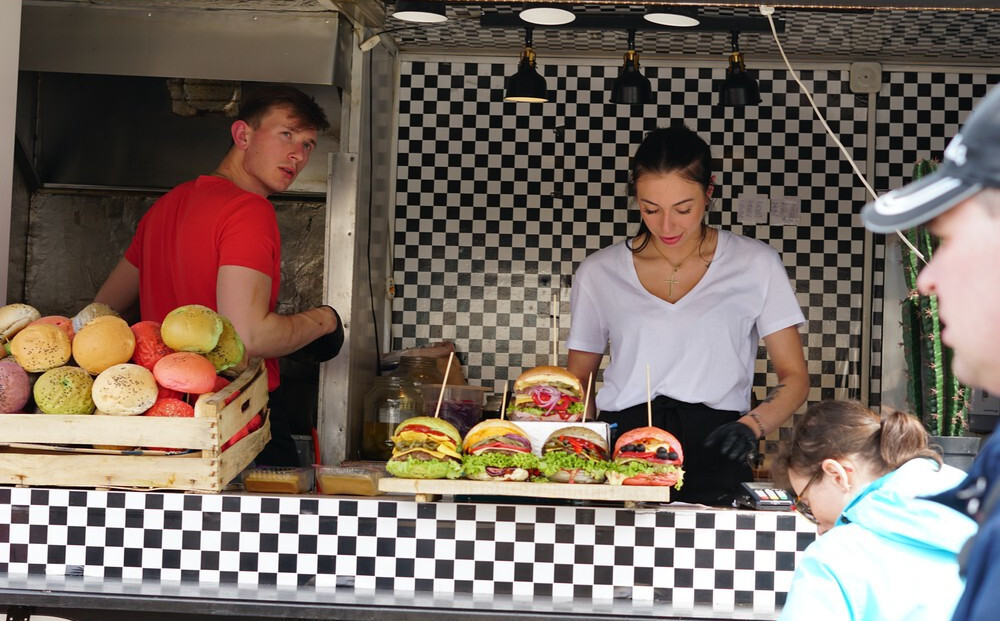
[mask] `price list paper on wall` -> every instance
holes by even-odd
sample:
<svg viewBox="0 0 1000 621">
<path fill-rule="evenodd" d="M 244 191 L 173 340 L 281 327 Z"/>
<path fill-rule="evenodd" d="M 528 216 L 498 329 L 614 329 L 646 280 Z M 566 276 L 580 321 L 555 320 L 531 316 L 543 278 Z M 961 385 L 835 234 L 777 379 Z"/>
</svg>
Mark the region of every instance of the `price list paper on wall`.
<svg viewBox="0 0 1000 621">
<path fill-rule="evenodd" d="M 764 196 L 752 194 L 742 194 L 737 198 L 736 207 L 738 221 L 742 224 L 750 225 L 763 224 L 767 222 L 768 213 L 770 209 L 770 200 Z"/>
</svg>

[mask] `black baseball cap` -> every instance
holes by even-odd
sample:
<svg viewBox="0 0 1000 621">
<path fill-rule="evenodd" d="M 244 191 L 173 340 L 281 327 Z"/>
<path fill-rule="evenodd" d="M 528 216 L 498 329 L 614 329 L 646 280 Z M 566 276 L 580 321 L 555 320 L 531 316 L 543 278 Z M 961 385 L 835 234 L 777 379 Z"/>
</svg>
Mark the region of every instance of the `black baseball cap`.
<svg viewBox="0 0 1000 621">
<path fill-rule="evenodd" d="M 1000 87 L 994 87 L 974 109 L 959 133 L 953 138 L 946 149 L 943 162 L 935 172 L 901 188 L 888 193 L 863 208 L 861 216 L 865 226 L 875 233 L 889 233 L 923 224 L 988 187 L 1000 187 Z"/>
</svg>

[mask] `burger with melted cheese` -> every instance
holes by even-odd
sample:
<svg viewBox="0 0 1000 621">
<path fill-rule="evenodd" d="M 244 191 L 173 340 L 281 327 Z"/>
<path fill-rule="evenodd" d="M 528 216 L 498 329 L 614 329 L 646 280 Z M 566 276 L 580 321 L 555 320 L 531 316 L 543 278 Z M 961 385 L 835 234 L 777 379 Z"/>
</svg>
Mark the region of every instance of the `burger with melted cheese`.
<svg viewBox="0 0 1000 621">
<path fill-rule="evenodd" d="M 387 472 L 395 477 L 418 479 L 458 479 L 462 473 L 461 436 L 455 427 L 448 422 L 439 418 L 421 416 L 405 420 L 397 426 L 391 439 L 393 446 L 392 456 L 386 465 Z"/>
<path fill-rule="evenodd" d="M 601 435 L 590 429 L 580 426 L 561 427 L 546 439 L 542 449 L 541 472 L 552 481 L 566 483 L 599 483 L 604 481 L 609 464 L 609 454 L 607 442 Z"/>
<path fill-rule="evenodd" d="M 579 379 L 564 368 L 552 366 L 539 366 L 523 372 L 514 383 L 515 395 L 507 410 L 507 415 L 510 420 L 537 421 L 576 422 L 583 415 L 583 390 Z"/>
<path fill-rule="evenodd" d="M 607 473 L 608 483 L 617 485 L 672 486 L 679 491 L 683 482 L 683 451 L 678 440 L 671 433 L 656 427 L 642 427 L 623 433 L 616 441 L 613 454 L 613 463 Z"/>
<path fill-rule="evenodd" d="M 472 427 L 466 435 L 463 444 L 464 455 L 463 465 L 466 478 L 474 480 L 511 481 L 527 481 L 538 469 L 538 459 L 532 452 L 531 441 L 525 432 L 515 424 L 505 420 L 487 419 Z"/>
</svg>

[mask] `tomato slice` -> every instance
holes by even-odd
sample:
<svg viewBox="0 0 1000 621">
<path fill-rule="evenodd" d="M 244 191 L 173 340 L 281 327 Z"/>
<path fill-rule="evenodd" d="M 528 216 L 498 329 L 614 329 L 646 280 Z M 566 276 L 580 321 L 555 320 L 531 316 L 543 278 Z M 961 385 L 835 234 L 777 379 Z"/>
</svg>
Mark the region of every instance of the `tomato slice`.
<svg viewBox="0 0 1000 621">
<path fill-rule="evenodd" d="M 424 425 L 412 424 L 413 425 L 408 425 L 401 430 L 401 434 L 404 431 L 409 431 L 425 433 L 425 434 L 439 436 L 445 438 L 450 438 L 447 434 L 430 428 Z"/>
</svg>

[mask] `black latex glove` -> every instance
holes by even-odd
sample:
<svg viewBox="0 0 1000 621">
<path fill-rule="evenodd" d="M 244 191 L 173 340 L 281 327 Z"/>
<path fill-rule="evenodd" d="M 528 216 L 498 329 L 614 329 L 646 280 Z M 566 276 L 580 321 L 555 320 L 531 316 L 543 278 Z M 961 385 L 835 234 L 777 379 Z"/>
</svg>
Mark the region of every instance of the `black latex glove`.
<svg viewBox="0 0 1000 621">
<path fill-rule="evenodd" d="M 718 446 L 719 452 L 729 460 L 739 462 L 745 461 L 749 456 L 755 452 L 758 446 L 758 440 L 752 429 L 736 420 L 720 426 L 709 434 L 705 441 L 705 447 L 711 447 Z"/>
<path fill-rule="evenodd" d="M 336 310 L 329 306 L 325 306 L 332 311 L 336 317 L 337 323 L 337 327 L 335 331 L 321 336 L 303 347 L 300 351 L 303 355 L 313 360 L 318 363 L 327 361 L 337 356 L 340 351 L 345 339 L 343 325 L 340 317 Z"/>
</svg>

